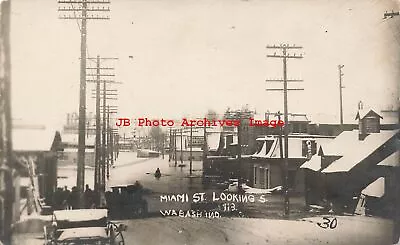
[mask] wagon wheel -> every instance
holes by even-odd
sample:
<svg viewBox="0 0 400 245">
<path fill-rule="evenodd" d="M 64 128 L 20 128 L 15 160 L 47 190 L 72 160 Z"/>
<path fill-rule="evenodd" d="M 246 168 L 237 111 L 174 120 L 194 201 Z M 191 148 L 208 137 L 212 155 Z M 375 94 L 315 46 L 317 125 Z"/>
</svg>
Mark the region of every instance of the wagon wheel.
<svg viewBox="0 0 400 245">
<path fill-rule="evenodd" d="M 112 223 L 110 223 L 110 234 L 111 244 L 114 245 L 125 245 L 124 237 L 123 236 L 122 231 L 118 229 L 120 227 L 116 224 Z"/>
</svg>

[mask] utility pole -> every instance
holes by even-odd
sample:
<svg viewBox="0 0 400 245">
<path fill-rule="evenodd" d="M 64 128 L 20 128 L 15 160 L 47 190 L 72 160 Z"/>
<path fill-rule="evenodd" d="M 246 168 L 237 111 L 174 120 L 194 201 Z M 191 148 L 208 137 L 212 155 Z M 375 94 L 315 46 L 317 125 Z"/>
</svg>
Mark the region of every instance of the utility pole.
<svg viewBox="0 0 400 245">
<path fill-rule="evenodd" d="M 173 148 L 172 141 L 172 129 L 170 126 L 169 131 L 169 157 L 168 161 L 171 162 L 173 159 L 173 151 L 172 146 Z"/>
<path fill-rule="evenodd" d="M 109 73 L 114 71 L 114 67 L 109 67 L 101 66 L 101 61 L 112 60 L 116 60 L 119 58 L 107 58 L 98 56 L 95 58 L 87 58 L 87 60 L 96 62 L 96 67 L 87 67 L 86 69 L 90 71 L 95 69 L 96 73 L 88 72 L 86 82 L 91 83 L 96 83 L 96 89 L 92 91 L 92 98 L 96 98 L 96 135 L 95 180 L 95 189 L 100 195 L 100 204 L 105 191 L 106 165 L 109 160 L 109 156 L 106 145 L 109 140 L 108 136 L 106 116 L 108 115 L 106 100 L 117 100 L 117 98 L 111 96 L 117 96 L 117 89 L 107 89 L 107 84 L 121 84 L 121 82 L 117 82 L 112 79 L 105 79 L 108 77 L 115 77 L 115 73 Z M 117 110 L 116 106 L 109 106 L 113 110 Z M 101 118 L 102 113 L 102 123 L 100 122 Z M 101 84 L 102 85 L 102 91 L 101 92 Z"/>
<path fill-rule="evenodd" d="M 287 85 L 289 81 L 297 82 L 302 80 L 287 80 L 287 59 L 299 59 L 304 57 L 302 55 L 290 54 L 289 55 L 288 50 L 295 49 L 302 49 L 302 47 L 295 45 L 291 46 L 287 44 L 282 44 L 278 46 L 275 45 L 271 46 L 267 46 L 267 49 L 279 49 L 282 51 L 282 55 L 274 53 L 273 55 L 267 55 L 267 57 L 277 58 L 281 58 L 283 61 L 283 80 L 279 80 L 275 79 L 271 80 L 267 80 L 267 82 L 283 82 L 284 88 L 283 87 L 284 97 L 284 118 L 285 122 L 284 131 L 284 147 L 285 151 L 284 168 L 284 212 L 285 216 L 288 217 L 290 212 L 289 207 L 290 203 L 289 202 L 289 191 L 288 160 L 288 136 L 289 132 L 288 121 L 288 103 L 287 92 L 291 90 L 305 90 L 303 89 L 289 89 Z M 267 89 L 267 91 L 282 91 L 282 89 L 271 88 L 273 89 Z"/>
<path fill-rule="evenodd" d="M 395 167 L 394 171 L 393 172 L 393 183 L 397 183 L 394 187 L 393 189 L 394 203 L 395 210 L 392 216 L 393 222 L 394 223 L 393 227 L 392 244 L 399 244 L 400 240 L 399 238 L 400 236 L 400 209 L 398 208 L 400 205 L 400 185 L 398 184 L 400 180 L 400 172 L 399 167 Z M 399 16 L 399 11 L 394 12 L 393 9 L 391 13 L 385 12 L 384 15 L 383 19 L 392 18 L 395 16 Z M 400 107 L 399 110 L 399 119 L 400 117 Z M 398 160 L 399 162 L 400 160 L 400 155 Z"/>
<path fill-rule="evenodd" d="M 181 127 L 180 132 L 180 149 L 181 147 L 180 152 L 180 161 L 182 165 L 183 163 L 183 131 Z"/>
<path fill-rule="evenodd" d="M 107 138 L 108 136 L 107 142 L 108 142 L 107 146 L 107 150 L 108 160 L 106 163 L 106 173 L 107 181 L 109 178 L 109 169 L 110 161 L 112 161 L 113 163 L 112 148 L 111 130 L 110 123 L 110 108 L 108 104 L 107 107 Z"/>
<path fill-rule="evenodd" d="M 11 58 L 10 35 L 10 30 L 11 26 L 10 22 L 11 8 L 11 1 L 7 0 L 0 3 L 0 194 L 0 204 L 1 202 L 0 214 L 2 218 L 0 221 L 0 239 L 4 244 L 11 245 L 12 239 L 13 205 L 14 202 L 13 197 L 14 191 L 13 176 L 14 166 L 12 146 L 12 133 L 11 104 Z"/>
<path fill-rule="evenodd" d="M 343 69 L 344 65 L 338 65 L 339 75 L 339 84 L 340 100 L 340 124 L 342 128 L 343 126 L 343 106 L 342 102 L 343 102 L 342 94 L 342 90 L 344 87 L 342 85 L 342 78 L 344 74 L 342 72 L 342 67 Z"/>
<path fill-rule="evenodd" d="M 174 129 L 174 151 L 175 165 L 176 168 L 177 164 L 177 153 L 176 138 L 177 132 L 176 130 L 178 129 Z"/>
<path fill-rule="evenodd" d="M 205 123 L 204 125 L 203 130 L 203 162 L 206 161 L 208 152 L 207 136 L 207 130 L 206 132 L 207 127 Z"/>
<path fill-rule="evenodd" d="M 192 125 L 191 123 L 190 130 L 190 175 L 192 175 L 192 141 L 193 143 L 192 139 L 193 135 L 192 136 L 193 132 Z"/>
<path fill-rule="evenodd" d="M 87 20 L 92 19 L 109 19 L 109 17 L 90 14 L 93 10 L 97 13 L 104 13 L 110 11 L 109 7 L 103 7 L 111 2 L 108 1 L 88 0 L 60 0 L 57 2 L 61 5 L 58 9 L 59 12 L 64 13 L 72 12 L 73 15 L 65 15 L 58 17 L 61 19 L 73 19 L 81 21 L 80 30 L 81 34 L 80 77 L 80 91 L 79 114 L 79 122 L 78 131 L 79 129 L 78 144 L 77 181 L 77 186 L 79 194 L 79 207 L 83 207 L 84 205 L 83 195 L 85 182 L 85 150 L 86 146 L 85 139 L 86 109 L 86 60 L 87 38 Z M 97 9 L 94 5 L 98 5 Z"/>
<path fill-rule="evenodd" d="M 101 78 L 100 69 L 100 56 L 97 56 L 96 78 L 96 136 L 95 140 L 96 144 L 95 153 L 95 173 L 94 192 L 99 193 L 100 174 L 101 158 L 101 139 L 100 110 L 100 76 Z M 101 200 L 96 200 L 97 203 Z"/>
</svg>

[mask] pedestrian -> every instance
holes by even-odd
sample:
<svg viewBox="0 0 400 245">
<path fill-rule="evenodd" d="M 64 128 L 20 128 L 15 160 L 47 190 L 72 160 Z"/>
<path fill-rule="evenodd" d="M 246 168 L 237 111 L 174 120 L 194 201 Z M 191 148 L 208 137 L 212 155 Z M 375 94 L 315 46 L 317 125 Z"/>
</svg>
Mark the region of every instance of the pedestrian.
<svg viewBox="0 0 400 245">
<path fill-rule="evenodd" d="M 58 210 L 62 209 L 62 207 L 63 199 L 62 201 L 63 195 L 62 197 L 63 193 L 63 189 L 61 188 L 57 188 L 53 196 L 53 208 L 54 210 Z"/>
<path fill-rule="evenodd" d="M 79 194 L 78 190 L 76 186 L 74 186 L 74 188 L 73 186 L 69 195 L 68 202 L 72 210 L 73 209 L 78 209 Z"/>
<path fill-rule="evenodd" d="M 84 198 L 85 208 L 91 208 L 94 202 L 93 199 L 93 192 L 90 188 L 88 184 L 87 183 L 85 187 Z"/>
<path fill-rule="evenodd" d="M 159 168 L 157 168 L 155 172 L 155 176 L 156 178 L 160 178 L 161 176 L 161 172 Z"/>
<path fill-rule="evenodd" d="M 69 199 L 70 193 L 70 191 L 69 191 L 67 186 L 64 186 L 64 189 L 62 193 L 62 201 L 63 199 L 62 203 L 63 209 L 70 209 Z"/>
</svg>

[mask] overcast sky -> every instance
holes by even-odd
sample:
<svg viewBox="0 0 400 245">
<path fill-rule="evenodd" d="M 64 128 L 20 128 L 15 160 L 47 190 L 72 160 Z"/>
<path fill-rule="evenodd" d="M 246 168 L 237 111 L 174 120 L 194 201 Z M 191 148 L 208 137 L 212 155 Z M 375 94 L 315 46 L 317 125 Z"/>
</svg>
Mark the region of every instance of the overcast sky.
<svg viewBox="0 0 400 245">
<path fill-rule="evenodd" d="M 103 62 L 104 66 L 113 65 L 116 69 L 116 80 L 124 83 L 113 87 L 119 88 L 119 100 L 110 102 L 119 106 L 119 116 L 132 118 L 139 117 L 178 119 L 184 116 L 195 117 L 203 116 L 209 108 L 221 113 L 228 107 L 235 109 L 247 104 L 258 112 L 282 110 L 283 99 L 281 92 L 267 92 L 266 78 L 282 78 L 282 63 L 280 59 L 265 57 L 272 51 L 265 49 L 266 45 L 286 43 L 304 46 L 298 52 L 304 55 L 304 59 L 288 60 L 288 77 L 305 80 L 300 84 L 289 84 L 306 90 L 289 93 L 289 112 L 307 113 L 314 122 L 339 123 L 338 64 L 344 64 L 343 90 L 345 123 L 353 123 L 359 100 L 378 111 L 397 105 L 399 94 L 399 73 L 400 17 L 383 21 L 383 13 L 387 10 L 399 10 L 398 4 L 389 0 L 338 0 L 334 1 L 320 0 L 152 0 L 111 0 L 111 19 L 88 21 L 88 52 L 89 56 L 118 57 L 118 61 Z M 12 87 L 13 117 L 27 122 L 59 127 L 65 120 L 67 112 L 78 112 L 79 90 L 79 77 L 80 35 L 76 20 L 58 20 L 57 0 L 17 0 L 12 2 Z M 88 96 L 88 111 L 94 111 L 94 101 Z M 88 91 L 95 87 L 89 83 Z"/>
</svg>

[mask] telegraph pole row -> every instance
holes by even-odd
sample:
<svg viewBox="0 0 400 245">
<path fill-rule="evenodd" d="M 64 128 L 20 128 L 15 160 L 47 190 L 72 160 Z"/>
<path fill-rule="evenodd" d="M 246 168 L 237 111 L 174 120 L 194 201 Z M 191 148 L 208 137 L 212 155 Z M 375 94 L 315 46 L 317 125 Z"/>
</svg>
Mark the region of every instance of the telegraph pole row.
<svg viewBox="0 0 400 245">
<path fill-rule="evenodd" d="M 288 176 L 288 136 L 289 132 L 288 123 L 288 105 L 287 92 L 293 90 L 305 90 L 300 88 L 295 88 L 289 89 L 287 85 L 288 85 L 287 72 L 287 59 L 300 59 L 304 57 L 302 55 L 290 54 L 289 55 L 288 50 L 295 49 L 302 49 L 302 47 L 294 45 L 291 46 L 287 44 L 282 44 L 278 46 L 275 45 L 271 46 L 269 45 L 265 48 L 270 49 L 277 49 L 282 51 L 282 54 L 276 54 L 276 52 L 271 55 L 267 55 L 267 57 L 276 58 L 281 58 L 283 61 L 283 80 L 267 80 L 267 82 L 283 82 L 284 88 L 283 87 L 284 97 L 284 118 L 285 122 L 284 131 L 284 147 L 285 151 L 284 158 L 284 200 L 284 213 L 287 218 L 290 212 L 289 207 L 289 190 L 288 183 L 289 185 Z M 282 89 L 271 88 L 265 90 L 269 91 L 282 91 Z M 294 82 L 301 82 L 301 80 L 288 80 Z"/>
<path fill-rule="evenodd" d="M 79 114 L 79 128 L 78 145 L 77 178 L 77 186 L 79 193 L 79 206 L 83 208 L 84 204 L 83 196 L 85 181 L 85 146 L 86 148 L 85 137 L 86 111 L 86 65 L 87 35 L 87 20 L 100 20 L 109 19 L 109 16 L 105 15 L 104 14 L 110 11 L 109 7 L 105 8 L 111 3 L 108 1 L 80 0 L 58 0 L 59 5 L 58 11 L 63 14 L 58 18 L 63 19 L 72 19 L 80 21 L 81 46 L 80 51 L 81 51 L 80 58 L 80 91 Z M 96 12 L 96 15 L 92 13 Z"/>
<path fill-rule="evenodd" d="M 87 82 L 92 83 L 96 83 L 96 89 L 92 91 L 92 98 L 96 98 L 96 139 L 95 172 L 95 191 L 101 194 L 101 200 L 105 190 L 105 186 L 106 170 L 109 177 L 109 168 L 105 166 L 109 164 L 109 152 L 106 143 L 110 141 L 109 132 L 109 128 L 107 125 L 107 114 L 116 112 L 116 106 L 113 106 L 110 110 L 110 105 L 107 105 L 106 100 L 117 100 L 116 96 L 118 95 L 116 89 L 107 89 L 107 84 L 111 84 L 118 83 L 113 80 L 103 78 L 114 77 L 115 74 L 109 72 L 115 70 L 111 67 L 101 67 L 101 61 L 108 60 L 114 60 L 118 58 L 106 58 L 98 56 L 95 58 L 88 58 L 88 60 L 96 60 L 96 73 L 87 74 Z M 102 119 L 103 122 L 101 124 L 101 114 L 103 114 Z M 92 67 L 88 67 L 87 70 L 92 70 Z M 103 88 L 101 92 L 101 83 Z M 102 98 L 102 104 L 100 103 Z"/>
</svg>

